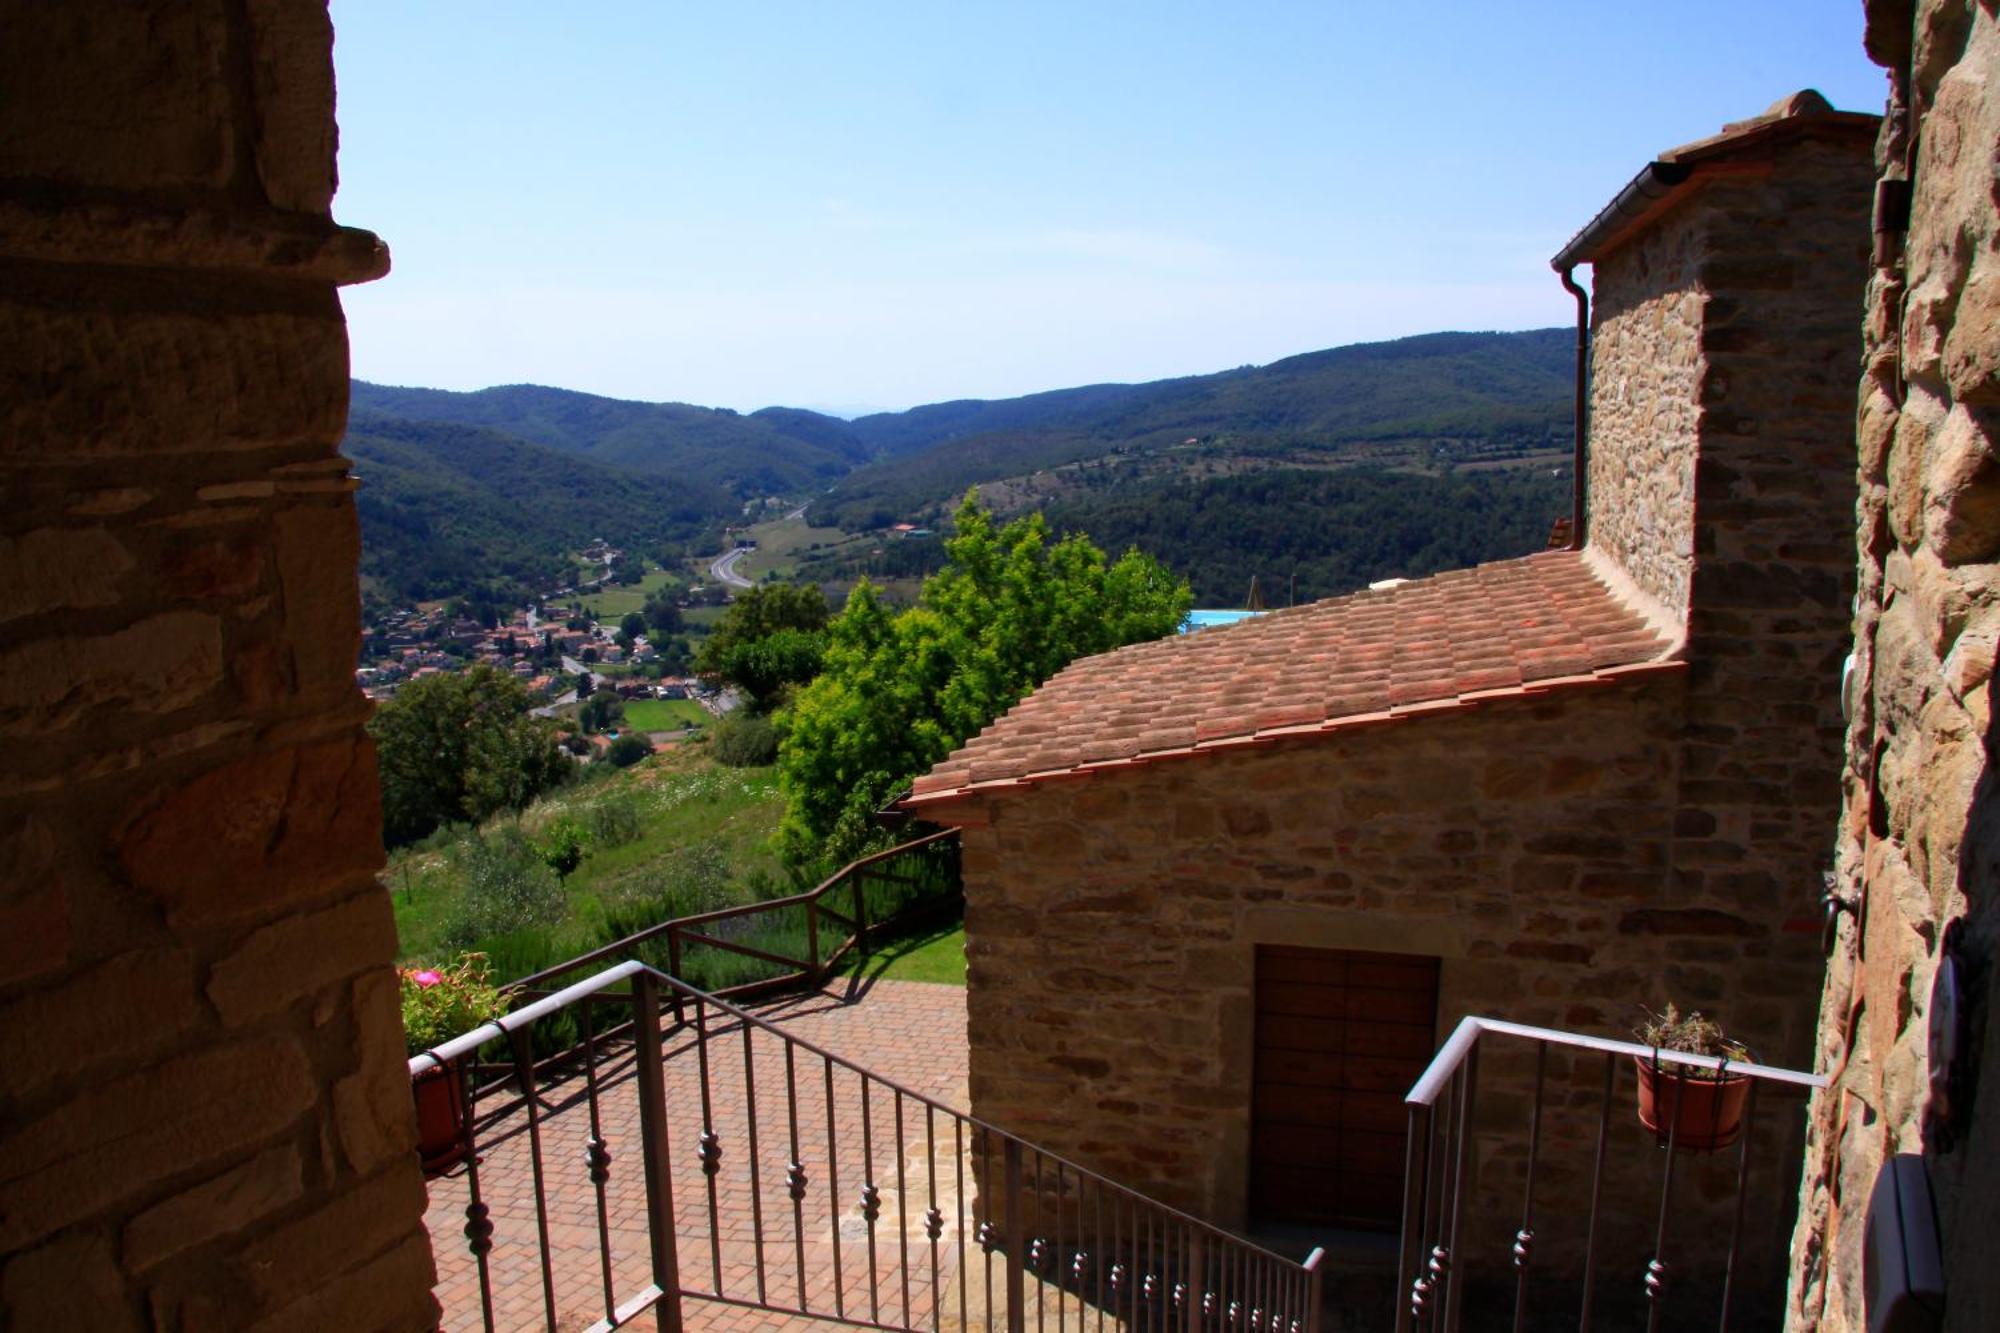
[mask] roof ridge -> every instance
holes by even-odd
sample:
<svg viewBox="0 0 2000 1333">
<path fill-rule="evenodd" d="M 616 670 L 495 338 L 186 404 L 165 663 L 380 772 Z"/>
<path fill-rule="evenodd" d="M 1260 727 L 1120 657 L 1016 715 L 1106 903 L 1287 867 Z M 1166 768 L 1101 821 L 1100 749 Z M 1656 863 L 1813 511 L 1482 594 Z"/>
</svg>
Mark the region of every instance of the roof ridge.
<svg viewBox="0 0 2000 1333">
<path fill-rule="evenodd" d="M 1059 777 L 1400 720 L 1563 688 L 1610 684 L 1636 672 L 1677 668 L 1678 628 L 1600 553 L 1555 550 L 1453 570 L 1382 589 L 1366 589 L 1167 640 L 1139 644 L 1072 662 L 917 781 L 909 803 L 922 805 Z"/>
</svg>

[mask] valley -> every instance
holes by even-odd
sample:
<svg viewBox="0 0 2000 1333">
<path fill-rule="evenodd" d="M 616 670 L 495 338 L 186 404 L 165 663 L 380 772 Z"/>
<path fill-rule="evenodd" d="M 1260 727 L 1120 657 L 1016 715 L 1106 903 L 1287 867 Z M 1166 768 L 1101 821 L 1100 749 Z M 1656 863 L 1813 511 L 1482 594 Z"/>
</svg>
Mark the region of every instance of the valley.
<svg viewBox="0 0 2000 1333">
<path fill-rule="evenodd" d="M 1090 385 L 1001 400 L 960 400 L 846 420 L 800 409 L 767 408 L 747 414 L 675 403 L 638 403 L 525 384 L 461 393 L 356 383 L 347 448 L 361 481 L 364 589 L 375 612 L 444 600 L 519 606 L 577 584 L 576 551 L 601 538 L 643 564 L 646 578 L 591 590 L 583 608 L 600 620 L 617 620 L 665 581 L 739 589 L 769 578 L 819 581 L 835 602 L 862 576 L 905 596 L 943 557 L 937 532 L 970 486 L 1000 518 L 1033 509 L 1115 551 L 1135 544 L 1192 580 L 1205 603 L 1235 604 L 1252 575 L 1317 598 L 1372 580 L 1535 549 L 1567 508 L 1571 332 L 1552 328 L 1521 333 L 1444 333 L 1312 352 L 1262 366 L 1139 384 Z"/>
</svg>

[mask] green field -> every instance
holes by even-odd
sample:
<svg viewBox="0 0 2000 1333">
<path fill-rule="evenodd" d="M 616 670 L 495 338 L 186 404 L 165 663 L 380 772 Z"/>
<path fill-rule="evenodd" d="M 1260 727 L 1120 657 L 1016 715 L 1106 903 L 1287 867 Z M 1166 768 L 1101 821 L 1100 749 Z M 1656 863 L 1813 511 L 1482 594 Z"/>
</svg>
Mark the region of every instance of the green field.
<svg viewBox="0 0 2000 1333">
<path fill-rule="evenodd" d="M 638 584 L 608 588 L 577 600 L 598 621 L 615 621 L 632 612 L 640 610 L 647 596 L 654 590 L 680 582 L 674 576 L 664 571 L 656 570 L 646 574 Z"/>
<path fill-rule="evenodd" d="M 776 574 L 781 578 L 791 578 L 796 571 L 798 557 L 814 546 L 822 549 L 812 552 L 820 555 L 848 544 L 873 540 L 867 537 L 849 536 L 828 528 L 813 528 L 802 519 L 779 519 L 769 522 L 756 524 L 749 529 L 749 536 L 758 542 L 756 551 L 742 560 L 736 568 L 745 577 L 759 582 L 768 574 Z"/>
<path fill-rule="evenodd" d="M 690 635 L 698 636 L 707 634 L 727 611 L 727 607 L 721 606 L 687 607 L 683 613 L 683 619 Z"/>
<path fill-rule="evenodd" d="M 623 705 L 626 727 L 645 732 L 660 732 L 707 725 L 714 720 L 712 715 L 696 701 L 683 699 L 671 700 L 626 700 Z"/>
</svg>

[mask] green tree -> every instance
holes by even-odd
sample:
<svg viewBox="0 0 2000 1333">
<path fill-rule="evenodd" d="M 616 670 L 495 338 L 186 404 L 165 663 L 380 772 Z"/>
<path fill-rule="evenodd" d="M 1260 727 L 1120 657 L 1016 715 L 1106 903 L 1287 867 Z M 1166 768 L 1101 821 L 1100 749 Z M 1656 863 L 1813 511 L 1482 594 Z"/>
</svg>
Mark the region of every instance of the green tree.
<svg viewBox="0 0 2000 1333">
<path fill-rule="evenodd" d="M 651 754 L 651 746 L 641 737 L 628 733 L 618 737 L 607 748 L 605 757 L 614 767 L 627 768 Z"/>
<path fill-rule="evenodd" d="M 368 727 L 378 749 L 386 842 L 391 848 L 421 838 L 443 823 L 482 820 L 503 809 L 518 809 L 568 776 L 568 763 L 557 750 L 550 727 L 529 715 L 532 699 L 515 677 L 482 664 L 464 673 L 439 674 L 411 682 L 378 710 Z"/>
<path fill-rule="evenodd" d="M 685 620 L 675 599 L 676 595 L 672 588 L 663 587 L 655 590 L 648 595 L 642 609 L 643 620 L 651 629 L 652 635 L 656 640 L 681 632 Z"/>
<path fill-rule="evenodd" d="M 695 667 L 702 672 L 717 675 L 744 691 L 754 712 L 766 713 L 781 702 L 788 687 L 808 681 L 819 671 L 829 613 L 823 592 L 817 585 L 764 584 L 744 591 L 732 602 L 696 656 Z"/>
<path fill-rule="evenodd" d="M 628 641 L 643 637 L 647 629 L 647 619 L 639 612 L 626 613 L 620 623 L 620 632 Z"/>
<path fill-rule="evenodd" d="M 1193 603 L 1188 584 L 1137 550 L 1112 563 L 1082 535 L 1053 542 L 1039 513 L 996 528 L 972 491 L 956 514 L 956 533 L 946 544 L 948 565 L 926 580 L 916 606 L 893 616 L 865 579 L 829 627 L 822 671 L 779 717 L 779 780 L 788 802 L 781 835 L 788 858 L 800 865 L 819 856 L 844 860 L 873 838 L 870 816 L 915 778 L 1072 660 L 1174 632 Z"/>
<path fill-rule="evenodd" d="M 610 728 L 623 720 L 624 712 L 619 695 L 608 689 L 601 689 L 590 695 L 579 710 L 577 722 L 586 732 L 601 732 Z"/>
</svg>

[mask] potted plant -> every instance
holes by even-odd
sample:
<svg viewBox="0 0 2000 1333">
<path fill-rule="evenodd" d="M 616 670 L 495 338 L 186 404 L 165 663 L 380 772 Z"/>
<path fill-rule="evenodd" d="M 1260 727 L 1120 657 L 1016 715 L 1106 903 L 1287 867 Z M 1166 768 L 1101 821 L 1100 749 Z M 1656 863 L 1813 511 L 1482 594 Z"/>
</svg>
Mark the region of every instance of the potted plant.
<svg viewBox="0 0 2000 1333">
<path fill-rule="evenodd" d="M 1639 1080 L 1638 1106 L 1641 1123 L 1663 1144 L 1669 1142 L 1696 1151 L 1715 1151 L 1735 1143 L 1740 1135 L 1750 1082 L 1748 1076 L 1728 1072 L 1728 1063 L 1748 1063 L 1752 1057 L 1746 1047 L 1726 1035 L 1718 1023 L 1696 1010 L 1683 1014 L 1671 1002 L 1657 1013 L 1649 1013 L 1636 1030 L 1639 1040 L 1655 1049 L 1652 1057 L 1637 1057 Z M 1657 1054 L 1664 1050 L 1719 1057 L 1724 1065 L 1713 1069 L 1662 1061 Z"/>
<path fill-rule="evenodd" d="M 506 999 L 491 982 L 484 954 L 464 953 L 453 963 L 435 968 L 418 966 L 400 969 L 402 1013 L 408 1051 L 414 1057 L 505 1013 Z M 439 1066 L 415 1074 L 411 1083 L 418 1116 L 419 1148 L 427 1175 L 436 1175 L 462 1160 L 464 1132 L 468 1111 L 463 1085 L 456 1069 Z"/>
</svg>

